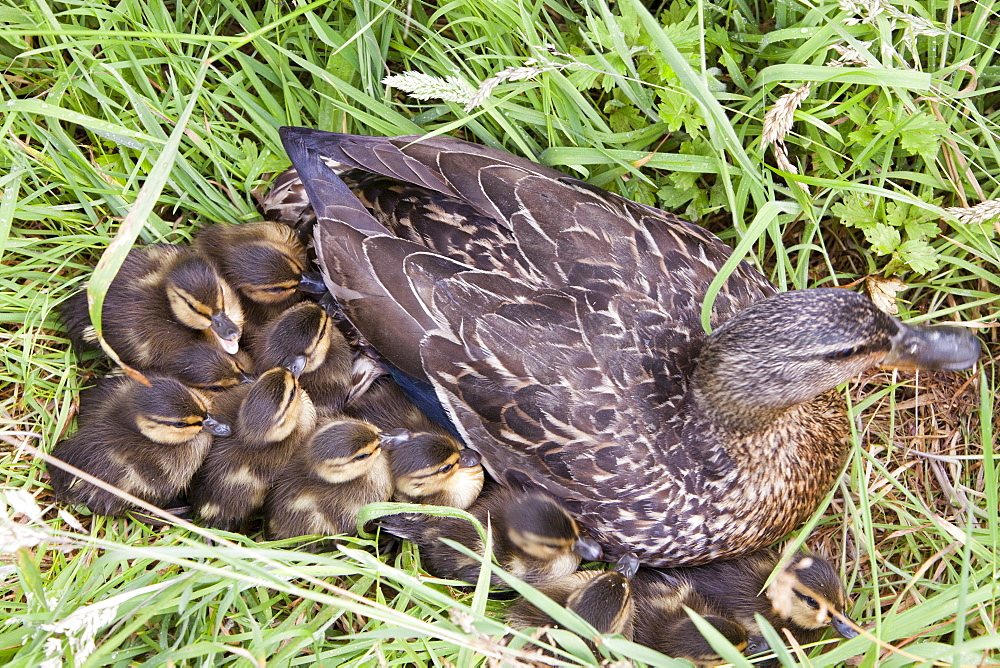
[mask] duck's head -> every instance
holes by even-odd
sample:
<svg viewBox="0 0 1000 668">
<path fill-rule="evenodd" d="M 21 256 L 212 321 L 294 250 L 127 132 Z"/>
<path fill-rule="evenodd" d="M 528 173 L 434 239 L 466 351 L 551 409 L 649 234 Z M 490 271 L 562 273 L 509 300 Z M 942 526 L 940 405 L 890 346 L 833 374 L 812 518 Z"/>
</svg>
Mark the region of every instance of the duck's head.
<svg viewBox="0 0 1000 668">
<path fill-rule="evenodd" d="M 235 322 L 231 315 L 239 312 L 239 307 L 233 299 L 227 299 L 230 290 L 216 268 L 203 258 L 193 256 L 183 258 L 171 266 L 165 278 L 164 287 L 173 317 L 181 324 L 195 330 L 208 330 L 221 348 L 231 354 L 237 352 L 241 333 L 242 315 L 237 316 L 240 322 Z"/>
<path fill-rule="evenodd" d="M 228 436 L 231 432 L 230 425 L 211 416 L 205 398 L 171 377 L 148 375 L 149 387 L 136 381 L 131 394 L 131 406 L 134 428 L 150 441 L 165 445 L 183 444 L 197 437 L 202 431 L 219 436 Z"/>
<path fill-rule="evenodd" d="M 603 551 L 597 542 L 581 535 L 577 522 L 567 511 L 550 497 L 535 493 L 527 493 L 518 497 L 504 509 L 505 538 L 526 555 L 536 560 L 549 563 L 571 559 L 578 564 L 580 560 L 594 561 L 600 558 Z"/>
<path fill-rule="evenodd" d="M 176 374 L 184 383 L 201 391 L 210 392 L 222 392 L 242 384 L 252 383 L 254 378 L 250 370 L 251 360 L 243 350 L 232 356 L 212 345 L 194 345 L 185 350 L 183 360 L 179 361 Z"/>
<path fill-rule="evenodd" d="M 968 329 L 953 327 L 927 327 L 908 325 L 878 309 L 868 298 L 845 289 L 829 288 L 784 292 L 757 303 L 736 314 L 711 334 L 698 358 L 690 389 L 696 400 L 709 408 L 727 427 L 750 432 L 766 426 L 773 416 L 796 404 L 807 402 L 873 366 L 938 370 L 955 370 L 971 367 L 980 355 L 980 343 Z"/>
<path fill-rule="evenodd" d="M 275 306 L 291 303 L 299 299 L 301 292 L 320 294 L 326 289 L 317 273 L 307 271 L 308 263 L 306 249 L 297 237 L 293 229 L 280 223 L 264 221 L 239 225 L 239 234 L 232 237 L 232 247 L 223 260 L 226 274 L 236 289 L 249 300 L 262 305 Z"/>
<path fill-rule="evenodd" d="M 606 571 L 592 578 L 582 587 L 574 592 L 567 598 L 565 607 L 577 613 L 599 632 L 605 634 L 621 633 L 626 626 L 632 613 L 630 581 L 638 569 L 640 563 L 634 554 L 626 554 L 619 561 L 614 570 Z"/>
<path fill-rule="evenodd" d="M 436 495 L 442 504 L 462 509 L 472 505 L 482 489 L 484 476 L 479 453 L 469 448 L 463 448 L 451 437 L 443 434 L 426 432 L 412 432 L 401 428 L 387 433 L 383 442 L 389 452 L 389 462 L 397 496 L 413 502 L 427 502 Z"/>
<path fill-rule="evenodd" d="M 777 615 L 791 625 L 807 630 L 815 630 L 830 625 L 843 637 L 849 639 L 858 636 L 845 612 L 847 599 L 843 584 L 832 565 L 824 559 L 800 552 L 787 567 L 775 577 L 765 593 Z"/>
<path fill-rule="evenodd" d="M 331 319 L 324 309 L 315 303 L 306 301 L 295 305 L 285 310 L 265 327 L 257 355 L 258 361 L 266 365 L 285 365 L 298 354 L 306 359 L 303 373 L 309 373 L 316 370 L 324 363 L 336 337 L 343 338 L 333 325 Z"/>
<path fill-rule="evenodd" d="M 328 483 L 335 484 L 343 483 L 373 474 L 389 477 L 388 469 L 385 465 L 382 447 L 382 436 L 376 427 L 364 421 L 347 418 L 342 418 L 327 423 L 314 433 L 308 445 L 308 457 L 314 473 Z"/>
<path fill-rule="evenodd" d="M 263 444 L 277 443 L 289 437 L 305 423 L 315 421 L 315 410 L 308 396 L 302 391 L 297 378 L 298 373 L 283 367 L 277 367 L 264 372 L 251 387 L 239 406 L 236 423 L 241 438 L 250 443 Z"/>
</svg>

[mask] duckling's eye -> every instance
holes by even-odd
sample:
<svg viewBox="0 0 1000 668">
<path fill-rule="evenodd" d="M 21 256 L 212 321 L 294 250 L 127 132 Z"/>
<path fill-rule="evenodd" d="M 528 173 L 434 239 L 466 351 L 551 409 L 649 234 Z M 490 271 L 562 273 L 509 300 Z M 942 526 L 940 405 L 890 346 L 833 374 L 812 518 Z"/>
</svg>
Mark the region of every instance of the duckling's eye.
<svg viewBox="0 0 1000 668">
<path fill-rule="evenodd" d="M 827 355 L 828 359 L 845 359 L 854 355 L 859 351 L 857 347 L 850 348 L 834 352 Z"/>
<path fill-rule="evenodd" d="M 370 457 L 372 453 L 368 452 L 355 456 L 352 461 L 362 461 Z"/>
<path fill-rule="evenodd" d="M 190 423 L 182 421 L 176 421 L 174 422 L 169 422 L 169 426 L 177 428 L 181 428 L 181 429 L 193 426 L 200 426 L 201 423 Z"/>
<path fill-rule="evenodd" d="M 453 468 L 454 468 L 454 464 L 452 463 L 453 464 L 448 464 L 443 466 L 439 468 L 437 472 L 440 474 L 444 474 L 448 472 Z"/>
<path fill-rule="evenodd" d="M 807 595 L 797 592 L 796 591 L 797 596 L 811 608 L 819 610 L 819 605 L 817 601 L 813 598 Z"/>
<path fill-rule="evenodd" d="M 269 293 L 277 294 L 282 293 L 289 291 L 289 288 L 280 286 L 275 286 L 273 287 L 264 288 L 263 291 Z"/>
</svg>

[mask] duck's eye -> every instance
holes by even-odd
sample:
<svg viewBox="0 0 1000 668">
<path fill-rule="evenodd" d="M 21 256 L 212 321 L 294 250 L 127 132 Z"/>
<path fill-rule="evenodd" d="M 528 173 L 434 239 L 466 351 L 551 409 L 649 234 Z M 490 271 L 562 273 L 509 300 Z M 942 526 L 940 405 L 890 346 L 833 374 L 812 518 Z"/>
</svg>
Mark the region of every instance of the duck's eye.
<svg viewBox="0 0 1000 668">
<path fill-rule="evenodd" d="M 819 603 L 813 598 L 807 595 L 797 592 L 796 591 L 797 596 L 811 608 L 819 610 Z"/>
<path fill-rule="evenodd" d="M 844 359 L 850 357 L 854 355 L 858 352 L 858 348 L 853 347 L 831 353 L 826 356 L 830 359 Z"/>
<path fill-rule="evenodd" d="M 264 292 L 276 294 L 287 292 L 290 290 L 289 288 L 280 286 L 275 286 L 273 287 L 268 287 L 263 289 Z"/>
<path fill-rule="evenodd" d="M 176 421 L 168 424 L 173 427 L 182 429 L 193 426 L 201 426 L 201 423 L 192 423 L 181 421 Z"/>
<path fill-rule="evenodd" d="M 452 463 L 453 464 L 448 464 L 443 466 L 439 468 L 437 472 L 440 474 L 444 474 L 447 473 L 454 468 L 454 464 Z"/>
<path fill-rule="evenodd" d="M 358 455 L 354 457 L 353 461 L 362 461 L 370 457 L 372 453 L 371 452 L 367 452 Z"/>
</svg>

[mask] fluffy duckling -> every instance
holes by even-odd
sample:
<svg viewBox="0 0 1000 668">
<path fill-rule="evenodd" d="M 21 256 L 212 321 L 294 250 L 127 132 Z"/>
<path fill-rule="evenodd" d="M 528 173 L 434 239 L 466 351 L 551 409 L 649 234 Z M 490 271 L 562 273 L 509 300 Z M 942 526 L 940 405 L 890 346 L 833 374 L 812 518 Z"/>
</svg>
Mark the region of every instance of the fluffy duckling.
<svg viewBox="0 0 1000 668">
<path fill-rule="evenodd" d="M 508 572 L 529 583 L 536 585 L 566 576 L 576 571 L 582 559 L 595 560 L 601 556 L 601 548 L 594 540 L 582 536 L 576 520 L 552 498 L 541 493 L 527 492 L 500 487 L 479 499 L 468 511 L 485 527 L 490 525 L 494 555 L 499 564 Z M 484 544 L 478 532 L 470 522 L 459 518 L 424 516 L 394 516 L 382 519 L 382 524 L 390 533 L 413 540 L 420 548 L 421 561 L 427 571 L 437 576 L 456 579 L 471 583 L 476 583 L 482 564 L 439 542 L 442 537 L 454 540 L 480 554 L 484 553 Z M 492 580 L 493 586 L 505 586 L 495 575 Z"/>
<path fill-rule="evenodd" d="M 478 498 L 484 483 L 484 476 L 479 453 L 469 448 L 463 448 L 451 437 L 440 433 L 420 432 L 416 433 L 400 429 L 388 433 L 384 441 L 389 457 L 389 464 L 394 487 L 393 500 L 401 502 L 448 506 L 466 510 Z"/>
<path fill-rule="evenodd" d="M 347 414 L 371 422 L 383 430 L 404 429 L 416 432 L 430 432 L 445 433 L 440 426 L 429 418 L 412 402 L 405 395 L 391 375 L 380 375 L 361 393 L 349 402 L 345 410 Z"/>
<path fill-rule="evenodd" d="M 761 633 L 753 615 L 760 614 L 776 629 L 788 628 L 800 644 L 815 642 L 821 638 L 826 627 L 830 626 L 844 638 L 849 639 L 858 635 L 850 623 L 845 611 L 847 599 L 843 584 L 833 566 L 825 559 L 799 551 L 764 591 L 765 584 L 781 559 L 780 553 L 770 549 L 763 549 L 739 559 L 671 570 L 689 581 L 698 593 L 745 627 L 755 639 Z"/>
<path fill-rule="evenodd" d="M 268 537 L 274 540 L 313 534 L 328 535 L 355 534 L 359 509 L 366 504 L 391 500 L 392 482 L 387 460 L 381 448 L 382 436 L 372 424 L 349 418 L 331 420 L 315 432 L 304 450 L 300 451 L 277 477 L 266 502 L 267 528 Z M 319 549 L 329 546 L 328 541 L 315 546 Z"/>
<path fill-rule="evenodd" d="M 173 378 L 149 374 L 149 386 L 125 376 L 107 379 L 87 393 L 85 414 L 81 413 L 80 427 L 74 435 L 58 443 L 52 455 L 118 488 L 152 504 L 161 506 L 186 490 L 194 474 L 206 457 L 214 436 L 225 437 L 231 432 L 229 425 L 209 414 L 205 398 Z M 67 503 L 82 503 L 98 514 L 118 516 L 136 508 L 115 494 L 84 481 L 57 467 L 49 467 L 50 480 L 57 497 Z"/>
<path fill-rule="evenodd" d="M 196 345 L 186 350 L 184 354 L 176 358 L 167 365 L 166 373 L 176 377 L 189 386 L 211 395 L 231 389 L 239 385 L 254 382 L 253 361 L 243 349 L 232 356 L 209 345 Z"/>
<path fill-rule="evenodd" d="M 293 453 L 315 430 L 316 412 L 308 395 L 299 385 L 297 377 L 306 362 L 300 358 L 291 369 L 275 368 L 266 372 L 253 384 L 241 386 L 217 397 L 214 406 L 218 413 L 230 419 L 233 425 L 231 436 L 218 438 L 195 477 L 190 496 L 191 504 L 206 525 L 229 531 L 238 530 L 248 518 L 263 507 L 266 496 L 276 475 L 288 464 Z"/>
<path fill-rule="evenodd" d="M 299 381 L 317 406 L 340 412 L 352 385 L 351 375 L 353 354 L 346 341 L 325 310 L 314 302 L 302 302 L 287 309 L 270 322 L 266 326 L 256 339 L 255 356 L 259 369 L 263 370 L 286 364 L 295 357 L 302 356 L 307 360 Z"/>
<path fill-rule="evenodd" d="M 632 581 L 633 619 L 634 641 L 671 657 L 687 659 L 700 668 L 720 665 L 726 662 L 702 635 L 687 613 L 687 608 L 698 613 L 736 647 L 742 651 L 748 646 L 748 633 L 745 627 L 728 617 L 698 592 L 688 580 L 670 571 L 661 571 L 641 567 Z"/>
<path fill-rule="evenodd" d="M 539 585 L 538 589 L 555 602 L 575 612 L 602 634 L 621 634 L 631 640 L 633 633 L 632 627 L 633 608 L 630 581 L 639 567 L 638 559 L 632 554 L 627 554 L 618 560 L 615 570 L 603 571 L 598 570 L 580 571 L 559 579 Z M 521 599 L 506 610 L 507 622 L 512 627 L 518 629 L 557 625 L 553 619 L 525 599 Z"/>
<path fill-rule="evenodd" d="M 218 225 L 205 228 L 195 236 L 194 249 L 215 262 L 225 277 L 240 295 L 248 326 L 261 327 L 291 305 L 302 300 L 304 293 L 321 294 L 327 289 L 318 273 L 307 271 L 308 265 L 306 250 L 293 229 L 280 223 L 264 221 L 227 226 Z"/>
<path fill-rule="evenodd" d="M 195 346 L 208 345 L 230 354 L 237 353 L 244 318 L 237 296 L 213 265 L 186 248 L 165 244 L 154 244 L 131 250 L 117 275 L 108 288 L 103 306 L 102 323 L 104 338 L 125 363 L 140 369 L 162 371 L 186 380 L 182 358 Z M 66 301 L 59 313 L 77 349 L 98 348 L 97 337 L 89 317 L 86 292 L 82 290 Z"/>
</svg>

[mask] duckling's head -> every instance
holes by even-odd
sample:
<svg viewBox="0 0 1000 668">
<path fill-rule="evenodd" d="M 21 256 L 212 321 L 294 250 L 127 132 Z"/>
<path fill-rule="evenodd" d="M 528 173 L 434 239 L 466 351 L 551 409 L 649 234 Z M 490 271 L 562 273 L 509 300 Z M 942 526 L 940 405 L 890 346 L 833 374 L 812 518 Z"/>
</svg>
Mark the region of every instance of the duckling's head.
<svg viewBox="0 0 1000 668">
<path fill-rule="evenodd" d="M 275 306 L 292 303 L 300 297 L 300 285 L 303 281 L 303 274 L 307 276 L 306 284 L 311 285 L 305 248 L 298 239 L 293 229 L 280 223 L 264 221 L 239 225 L 238 243 L 225 260 L 226 273 L 236 289 L 248 299 L 259 304 Z"/>
<path fill-rule="evenodd" d="M 506 538 L 521 551 L 531 558 L 545 562 L 561 561 L 571 557 L 579 564 L 580 559 L 591 561 L 599 559 L 602 553 L 600 545 L 594 540 L 581 536 L 577 522 L 569 513 L 550 497 L 536 493 L 526 493 L 505 507 L 503 520 Z"/>
<path fill-rule="evenodd" d="M 738 313 L 713 332 L 700 353 L 690 386 L 697 404 L 707 407 L 727 428 L 750 432 L 767 426 L 776 414 L 790 407 L 817 397 L 878 363 L 889 367 L 945 370 L 964 369 L 974 364 L 980 355 L 980 342 L 966 329 L 954 327 L 924 327 L 907 325 L 878 309 L 868 298 L 845 289 L 829 288 L 784 292 L 759 302 Z"/>
<path fill-rule="evenodd" d="M 239 314 L 239 308 L 234 299 L 227 299 L 228 287 L 219 272 L 206 260 L 197 256 L 188 256 L 180 259 L 172 265 L 165 278 L 164 286 L 171 311 L 175 319 L 185 326 L 195 330 L 209 330 L 221 348 L 231 354 L 237 352 L 241 333 L 242 315 L 238 315 L 239 322 L 234 322 L 230 315 L 234 313 Z"/>
<path fill-rule="evenodd" d="M 178 360 L 174 366 L 178 378 L 188 385 L 205 392 L 221 392 L 243 384 L 253 382 L 253 377 L 249 370 L 251 360 L 245 352 L 241 351 L 235 355 L 228 354 L 212 345 L 194 345 L 184 350 L 184 360 Z"/>
<path fill-rule="evenodd" d="M 335 329 L 329 316 L 323 308 L 314 302 L 306 301 L 294 305 L 285 310 L 265 327 L 257 353 L 258 362 L 269 365 L 285 365 L 288 360 L 297 355 L 305 356 L 306 362 L 303 373 L 310 373 L 320 367 L 324 362 L 335 340 L 343 340 L 343 336 Z"/>
<path fill-rule="evenodd" d="M 204 397 L 175 379 L 164 376 L 148 375 L 149 387 L 136 381 L 130 394 L 135 428 L 148 440 L 165 445 L 183 444 L 195 438 L 203 431 L 220 436 L 228 436 L 231 431 L 229 425 L 217 419 L 210 414 Z"/>
<path fill-rule="evenodd" d="M 845 612 L 847 598 L 842 582 L 831 564 L 824 559 L 804 553 L 798 553 L 789 566 L 777 575 L 769 586 L 766 593 L 775 612 L 792 625 L 807 630 L 816 630 L 830 624 L 842 637 L 849 639 L 858 635 L 857 631 L 852 627 Z"/>
<path fill-rule="evenodd" d="M 388 478 L 388 471 L 383 462 L 382 437 L 378 429 L 369 423 L 349 418 L 342 418 L 327 423 L 314 433 L 308 446 L 308 457 L 314 473 L 328 483 L 337 484 L 348 482 L 376 472 L 383 473 Z"/>
<path fill-rule="evenodd" d="M 465 509 L 472 505 L 482 489 L 484 477 L 479 453 L 468 448 L 463 448 L 451 437 L 443 434 L 426 432 L 416 432 L 400 429 L 387 433 L 384 442 L 389 453 L 389 462 L 397 496 L 415 502 L 432 502 L 431 497 L 442 494 L 440 504 Z"/>
<path fill-rule="evenodd" d="M 632 612 L 630 579 L 634 576 L 640 564 L 634 554 L 626 554 L 618 563 L 614 570 L 606 571 L 592 578 L 582 587 L 574 592 L 567 598 L 565 607 L 577 613 L 599 632 L 605 634 L 622 632 L 627 625 Z"/>
<path fill-rule="evenodd" d="M 266 444 L 276 443 L 287 438 L 305 422 L 315 422 L 315 410 L 308 396 L 301 389 L 297 378 L 298 374 L 284 367 L 277 367 L 264 372 L 251 387 L 242 401 L 238 410 L 236 423 L 239 434 L 247 443 Z"/>
</svg>

